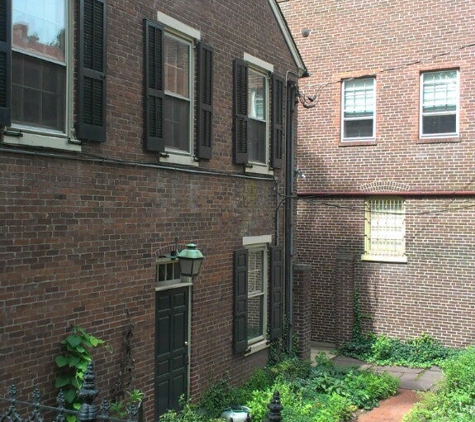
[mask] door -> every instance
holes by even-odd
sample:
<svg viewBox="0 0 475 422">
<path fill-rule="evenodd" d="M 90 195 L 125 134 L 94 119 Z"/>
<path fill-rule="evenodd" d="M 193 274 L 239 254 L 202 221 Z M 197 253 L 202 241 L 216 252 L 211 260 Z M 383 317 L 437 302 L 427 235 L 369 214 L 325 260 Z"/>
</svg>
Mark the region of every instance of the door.
<svg viewBox="0 0 475 422">
<path fill-rule="evenodd" d="M 188 323 L 189 301 L 189 287 L 184 287 L 156 292 L 156 339 L 155 348 L 156 360 L 155 391 L 155 406 L 157 418 L 169 409 L 179 410 L 179 399 L 183 394 L 187 398 L 188 384 Z"/>
</svg>

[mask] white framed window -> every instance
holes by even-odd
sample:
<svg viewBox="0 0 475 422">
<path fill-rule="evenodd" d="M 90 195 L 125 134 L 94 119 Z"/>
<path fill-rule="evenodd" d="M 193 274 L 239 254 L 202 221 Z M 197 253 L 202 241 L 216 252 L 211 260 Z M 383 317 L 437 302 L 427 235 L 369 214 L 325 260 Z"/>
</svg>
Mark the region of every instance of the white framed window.
<svg viewBox="0 0 475 422">
<path fill-rule="evenodd" d="M 8 128 L 5 138 L 6 143 L 73 150 L 80 151 L 80 145 L 69 141 L 75 141 L 73 126 L 73 68 L 72 11 L 71 2 L 64 0 L 12 0 L 12 100 L 11 109 L 12 125 Z"/>
<path fill-rule="evenodd" d="M 163 44 L 164 85 L 165 105 L 163 109 L 163 126 L 165 154 L 160 160 L 168 162 L 191 165 L 199 165 L 193 160 L 194 154 L 193 148 L 195 111 L 194 108 L 195 76 L 196 44 L 201 38 L 201 32 L 163 13 L 157 12 L 157 20 L 164 25 Z"/>
<path fill-rule="evenodd" d="M 249 345 L 265 339 L 267 326 L 267 299 L 268 285 L 267 274 L 268 270 L 267 247 L 265 245 L 248 247 L 248 312 L 247 316 L 248 330 L 248 343 Z"/>
<path fill-rule="evenodd" d="M 459 104 L 459 70 L 449 70 L 425 72 L 421 74 L 421 92 L 420 133 L 420 137 L 458 136 Z"/>
<path fill-rule="evenodd" d="M 191 154 L 191 144 L 193 129 L 193 79 L 192 75 L 194 75 L 193 42 L 189 39 L 166 32 L 164 34 L 164 57 L 165 85 L 166 106 L 164 109 L 164 130 L 168 135 L 165 139 L 165 145 L 166 151 L 180 153 Z"/>
<path fill-rule="evenodd" d="M 250 65 L 248 73 L 248 115 L 249 121 L 248 142 L 249 162 L 261 165 L 267 165 L 268 160 L 269 142 L 268 144 L 269 136 L 269 84 L 267 72 Z"/>
<path fill-rule="evenodd" d="M 385 261 L 392 262 L 406 262 L 405 245 L 405 203 L 403 199 L 392 197 L 378 197 L 365 200 L 365 236 L 363 260 Z"/>
<path fill-rule="evenodd" d="M 375 119 L 376 115 L 375 102 L 376 97 L 375 92 L 376 86 L 374 77 L 352 79 L 343 81 L 342 98 L 342 115 L 341 119 L 342 125 L 342 141 L 361 140 L 370 140 L 375 138 Z"/>
</svg>

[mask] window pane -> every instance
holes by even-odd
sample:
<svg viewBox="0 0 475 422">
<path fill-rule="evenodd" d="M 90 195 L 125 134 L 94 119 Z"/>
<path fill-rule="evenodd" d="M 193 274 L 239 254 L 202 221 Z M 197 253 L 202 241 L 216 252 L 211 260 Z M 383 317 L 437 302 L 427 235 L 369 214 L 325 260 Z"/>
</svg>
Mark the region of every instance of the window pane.
<svg viewBox="0 0 475 422">
<path fill-rule="evenodd" d="M 189 98 L 189 87 L 190 49 L 190 44 L 165 34 L 164 44 L 165 70 L 165 90 L 183 97 L 185 98 Z"/>
<path fill-rule="evenodd" d="M 13 62 L 12 87 L 13 92 L 12 101 L 12 120 L 17 123 L 58 130 L 65 132 L 65 110 L 66 70 L 64 66 L 14 52 L 12 58 Z"/>
<path fill-rule="evenodd" d="M 423 134 L 439 134 L 446 133 L 448 134 L 452 133 L 456 133 L 456 115 L 454 114 L 452 115 L 443 115 L 427 116 L 423 116 Z"/>
<path fill-rule="evenodd" d="M 263 292 L 263 266 L 264 252 L 261 250 L 257 251 L 249 251 L 248 260 L 248 290 L 249 294 L 253 294 Z"/>
<path fill-rule="evenodd" d="M 248 341 L 264 335 L 263 320 L 263 305 L 264 295 L 253 297 L 248 299 Z"/>
<path fill-rule="evenodd" d="M 266 163 L 266 123 L 261 121 L 255 120 L 250 119 L 248 123 L 248 150 L 250 162 L 251 161 L 262 163 Z"/>
<path fill-rule="evenodd" d="M 374 110 L 374 79 L 370 78 L 365 79 L 357 79 L 345 82 L 344 87 L 344 117 L 358 117 L 373 116 Z"/>
<path fill-rule="evenodd" d="M 183 100 L 168 96 L 166 98 L 164 110 L 164 131 L 167 135 L 165 138 L 165 146 L 184 151 L 189 152 L 189 103 L 187 100 Z"/>
<path fill-rule="evenodd" d="M 22 50 L 26 50 L 32 54 L 56 60 L 65 63 L 65 37 L 66 9 L 64 0 L 12 0 L 12 8 L 13 46 Z"/>
<path fill-rule="evenodd" d="M 442 72 L 431 72 L 423 75 L 423 112 L 455 111 L 457 107 L 457 71 L 444 71 Z"/>
<path fill-rule="evenodd" d="M 373 120 L 372 119 L 368 120 L 350 120 L 344 122 L 344 138 L 373 137 Z"/>
<path fill-rule="evenodd" d="M 266 106 L 265 102 L 266 94 L 266 83 L 265 76 L 250 69 L 249 68 L 248 79 L 248 103 L 249 111 L 248 116 L 254 119 L 266 120 Z"/>
</svg>

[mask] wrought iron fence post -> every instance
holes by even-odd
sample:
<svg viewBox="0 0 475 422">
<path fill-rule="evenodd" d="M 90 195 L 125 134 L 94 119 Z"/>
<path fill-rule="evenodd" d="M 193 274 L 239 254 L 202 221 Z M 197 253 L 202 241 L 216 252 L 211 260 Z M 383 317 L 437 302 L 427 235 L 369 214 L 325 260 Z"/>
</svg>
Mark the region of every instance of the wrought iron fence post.
<svg viewBox="0 0 475 422">
<path fill-rule="evenodd" d="M 278 391 L 275 391 L 271 400 L 267 407 L 269 408 L 269 410 L 266 421 L 264 422 L 280 422 L 282 421 L 282 417 L 281 412 L 283 408 L 283 407 L 280 402 L 280 395 Z"/>
<path fill-rule="evenodd" d="M 84 375 L 84 381 L 82 386 L 79 392 L 79 396 L 83 401 L 77 415 L 79 422 L 92 422 L 96 421 L 97 415 L 97 408 L 95 404 L 93 404 L 94 399 L 97 397 L 98 393 L 94 382 L 95 378 L 92 361 L 90 362 Z"/>
</svg>

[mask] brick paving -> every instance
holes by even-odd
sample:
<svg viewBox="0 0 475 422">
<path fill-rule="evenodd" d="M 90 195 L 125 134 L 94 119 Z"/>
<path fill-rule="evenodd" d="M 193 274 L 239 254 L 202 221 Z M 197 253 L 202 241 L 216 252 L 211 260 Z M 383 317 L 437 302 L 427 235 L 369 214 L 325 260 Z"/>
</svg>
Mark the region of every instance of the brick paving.
<svg viewBox="0 0 475 422">
<path fill-rule="evenodd" d="M 414 405 L 418 400 L 418 392 L 405 389 L 399 389 L 398 394 L 381 402 L 379 407 L 360 415 L 356 420 L 358 422 L 401 422 L 404 416 Z"/>
</svg>

